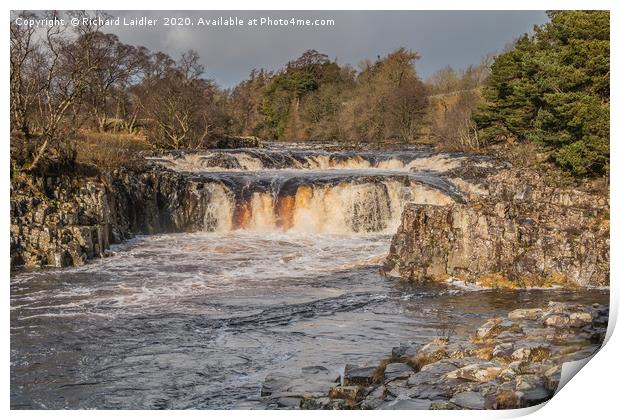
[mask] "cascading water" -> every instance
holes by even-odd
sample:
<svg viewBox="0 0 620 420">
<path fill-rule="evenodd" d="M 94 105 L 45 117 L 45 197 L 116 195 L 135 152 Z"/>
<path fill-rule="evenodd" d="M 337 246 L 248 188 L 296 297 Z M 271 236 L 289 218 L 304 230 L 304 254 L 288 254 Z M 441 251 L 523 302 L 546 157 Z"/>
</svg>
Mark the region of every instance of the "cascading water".
<svg viewBox="0 0 620 420">
<path fill-rule="evenodd" d="M 459 157 L 429 155 L 426 151 L 386 152 L 333 152 L 281 149 L 234 150 L 184 154 L 154 159 L 170 169 L 190 174 L 198 181 L 207 185 L 206 192 L 203 196 L 205 213 L 203 230 L 211 231 L 243 230 L 265 232 L 269 231 L 343 234 L 377 232 L 392 233 L 396 230 L 404 204 L 408 202 L 437 204 L 442 205 L 459 198 L 458 191 L 448 182 L 439 177 L 434 169 L 442 171 L 459 164 Z M 411 171 L 412 167 L 426 170 Z"/>
<path fill-rule="evenodd" d="M 80 267 L 20 273 L 11 277 L 11 408 L 114 408 L 136 409 L 173 408 L 261 408 L 260 387 L 267 374 L 277 372 L 297 374 L 302 366 L 322 365 L 336 372 L 347 363 L 366 364 L 380 359 L 402 341 L 426 342 L 448 323 L 459 337 L 467 336 L 483 319 L 506 313 L 512 308 L 552 300 L 607 301 L 605 293 L 546 291 L 468 291 L 387 281 L 379 269 L 406 202 L 443 205 L 461 199 L 458 190 L 440 175 L 459 164 L 461 157 L 416 150 L 389 152 L 329 152 L 322 148 L 279 147 L 178 154 L 156 159 L 160 164 L 185 174 L 190 183 L 193 205 L 188 207 L 196 232 L 139 237 L 114 249 L 114 255 Z"/>
<path fill-rule="evenodd" d="M 436 204 L 446 204 L 453 200 L 444 194 L 421 185 L 404 185 L 396 181 L 370 181 L 361 183 L 345 182 L 332 185 L 300 185 L 295 190 L 283 192 L 273 191 L 241 191 L 237 194 L 225 185 L 213 182 L 207 184 L 208 194 L 204 195 L 205 211 L 203 230 L 217 232 L 236 230 L 257 231 L 261 232 L 272 231 L 307 233 L 336 233 L 341 234 L 377 232 L 386 233 L 394 232 L 398 226 L 404 203 L 409 202 L 430 202 Z"/>
<path fill-rule="evenodd" d="M 420 149 L 408 149 L 397 151 L 337 151 L 331 152 L 320 149 L 310 149 L 303 145 L 299 146 L 278 144 L 266 149 L 236 149 L 200 152 L 177 152 L 173 154 L 152 159 L 176 170 L 189 172 L 252 171 L 294 169 L 319 170 L 347 170 L 376 169 L 418 171 L 445 171 L 459 166 L 465 157 L 457 154 L 434 153 L 430 150 Z"/>
</svg>

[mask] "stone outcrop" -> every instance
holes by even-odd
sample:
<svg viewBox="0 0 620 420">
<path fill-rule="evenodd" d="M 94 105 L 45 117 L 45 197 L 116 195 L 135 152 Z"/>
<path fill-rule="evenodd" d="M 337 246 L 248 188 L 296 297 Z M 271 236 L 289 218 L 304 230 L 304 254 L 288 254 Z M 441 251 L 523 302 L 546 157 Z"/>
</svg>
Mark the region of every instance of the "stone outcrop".
<svg viewBox="0 0 620 420">
<path fill-rule="evenodd" d="M 83 264 L 88 259 L 104 255 L 110 244 L 119 243 L 138 234 L 146 234 L 200 230 L 205 222 L 205 206 L 209 201 L 209 190 L 201 183 L 154 165 L 137 172 L 118 170 L 110 174 L 101 174 L 88 178 L 74 176 L 34 177 L 21 175 L 11 183 L 11 241 L 10 246 L 11 266 L 39 267 L 44 266 L 60 267 Z"/>
<path fill-rule="evenodd" d="M 257 148 L 264 147 L 261 141 L 257 137 L 251 136 L 227 136 L 217 140 L 214 144 L 214 148 L 221 149 L 227 149 L 250 148 Z"/>
<path fill-rule="evenodd" d="M 438 337 L 423 346 L 415 343 L 407 343 L 395 348 L 391 357 L 369 367 L 347 365 L 339 378 L 319 367 L 304 368 L 298 376 L 269 375 L 264 384 L 262 395 L 269 408 L 336 409 L 513 409 L 537 405 L 550 399 L 558 388 L 563 363 L 588 357 L 598 350 L 605 336 L 609 313 L 608 307 L 596 304 L 590 306 L 568 303 L 550 302 L 547 307 L 516 309 L 504 317 L 490 319 L 473 334 L 468 341 L 459 341 L 457 337 Z M 416 349 L 415 353 L 397 356 L 403 348 Z"/>
<path fill-rule="evenodd" d="M 588 286 L 609 285 L 609 198 L 573 189 L 553 188 L 545 185 L 541 177 L 531 171 L 502 170 L 485 178 L 484 183 L 469 188 L 469 201 L 441 206 L 411 204 L 404 209 L 401 226 L 392 241 L 390 252 L 384 267 L 387 273 L 415 280 L 442 280 L 451 278 L 493 286 L 547 286 L 553 284 Z M 457 178 L 456 185 L 466 183 Z"/>
</svg>

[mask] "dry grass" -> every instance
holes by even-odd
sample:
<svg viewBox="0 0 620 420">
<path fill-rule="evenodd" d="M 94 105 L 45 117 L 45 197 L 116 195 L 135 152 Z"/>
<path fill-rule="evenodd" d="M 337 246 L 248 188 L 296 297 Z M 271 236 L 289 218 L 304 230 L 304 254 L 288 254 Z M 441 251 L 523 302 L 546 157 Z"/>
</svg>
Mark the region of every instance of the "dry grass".
<svg viewBox="0 0 620 420">
<path fill-rule="evenodd" d="M 144 138 L 138 135 L 87 131 L 81 131 L 76 141 L 77 162 L 94 165 L 101 169 L 108 170 L 112 170 L 121 167 L 136 167 L 142 160 L 137 158 L 141 152 L 152 149 L 152 147 Z"/>
<path fill-rule="evenodd" d="M 519 399 L 517 395 L 514 391 L 510 390 L 502 390 L 498 392 L 495 398 L 495 404 L 494 409 L 514 409 L 520 407 L 519 403 Z"/>
<path fill-rule="evenodd" d="M 406 362 L 406 358 L 398 357 L 391 356 L 391 357 L 381 360 L 378 366 L 376 367 L 372 377 L 372 383 L 383 383 L 385 378 L 385 369 L 387 365 L 391 363 L 395 363 Z"/>
<path fill-rule="evenodd" d="M 411 357 L 407 359 L 406 363 L 414 369 L 414 371 L 419 372 L 424 366 L 438 361 L 448 356 L 446 352 L 436 352 L 430 355 L 428 354 L 422 354 Z"/>
<path fill-rule="evenodd" d="M 449 356 L 445 351 L 437 351 L 431 354 L 421 354 L 410 357 L 398 357 L 392 356 L 381 361 L 373 373 L 372 382 L 376 384 L 385 382 L 385 369 L 388 364 L 395 363 L 405 363 L 411 367 L 415 372 L 419 372 L 423 366 L 443 359 Z"/>
<path fill-rule="evenodd" d="M 494 345 L 490 345 L 492 346 L 488 346 L 482 347 L 478 349 L 474 352 L 475 356 L 481 358 L 481 359 L 490 360 L 493 358 Z"/>
<path fill-rule="evenodd" d="M 532 362 L 542 362 L 548 359 L 550 355 L 550 351 L 547 349 L 543 347 L 537 347 L 533 349 L 529 360 Z"/>
</svg>

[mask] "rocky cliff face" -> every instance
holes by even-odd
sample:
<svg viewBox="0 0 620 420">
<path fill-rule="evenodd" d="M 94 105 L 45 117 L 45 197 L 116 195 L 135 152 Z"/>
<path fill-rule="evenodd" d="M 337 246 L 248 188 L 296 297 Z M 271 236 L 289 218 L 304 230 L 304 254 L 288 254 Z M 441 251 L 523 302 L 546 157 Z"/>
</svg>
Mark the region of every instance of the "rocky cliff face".
<svg viewBox="0 0 620 420">
<path fill-rule="evenodd" d="M 445 206 L 410 205 L 404 210 L 401 225 L 393 239 L 385 267 L 385 272 L 415 280 L 439 280 L 454 278 L 489 286 L 547 286 L 553 284 L 573 284 L 581 286 L 609 285 L 609 198 L 572 189 L 553 188 L 546 185 L 541 177 L 531 171 L 505 169 L 487 177 L 480 185 L 469 185 L 469 199 L 467 203 L 456 203 Z M 465 184 L 461 178 L 455 182 Z"/>
<path fill-rule="evenodd" d="M 154 166 L 140 172 L 121 170 L 87 179 L 66 176 L 50 177 L 36 177 L 22 176 L 12 182 L 11 191 L 11 266 L 39 267 L 44 266 L 60 267 L 83 264 L 87 259 L 104 255 L 110 244 L 121 242 L 137 234 L 147 234 L 197 230 L 202 228 L 205 211 L 202 207 L 208 202 L 209 191 L 203 189 L 200 182 L 194 182 L 173 172 Z"/>
</svg>

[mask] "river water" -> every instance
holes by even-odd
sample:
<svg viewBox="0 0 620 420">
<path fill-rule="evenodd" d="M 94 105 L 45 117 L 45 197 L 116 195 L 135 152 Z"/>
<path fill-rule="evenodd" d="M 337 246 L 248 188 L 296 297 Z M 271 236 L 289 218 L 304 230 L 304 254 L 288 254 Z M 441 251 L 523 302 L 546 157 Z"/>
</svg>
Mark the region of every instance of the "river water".
<svg viewBox="0 0 620 420">
<path fill-rule="evenodd" d="M 296 373 L 304 366 L 321 365 L 338 372 L 346 363 L 369 364 L 387 356 L 393 346 L 405 341 L 423 341 L 451 329 L 456 337 L 466 337 L 485 319 L 521 307 L 544 306 L 549 300 L 608 303 L 608 292 L 603 290 L 575 291 L 546 290 L 512 291 L 479 290 L 447 285 L 420 285 L 382 276 L 380 268 L 405 203 L 412 201 L 441 205 L 459 199 L 458 191 L 440 174 L 455 163 L 451 160 L 418 152 L 347 154 L 294 149 L 286 154 L 266 149 L 257 157 L 248 151 L 227 151 L 218 156 L 192 155 L 163 159 L 167 166 L 185 173 L 213 190 L 205 207 L 204 229 L 199 232 L 140 236 L 113 249 L 114 255 L 80 267 L 17 273 L 11 277 L 11 407 L 16 408 L 108 408 L 140 409 L 263 408 L 259 389 L 266 375 L 273 372 Z"/>
</svg>

